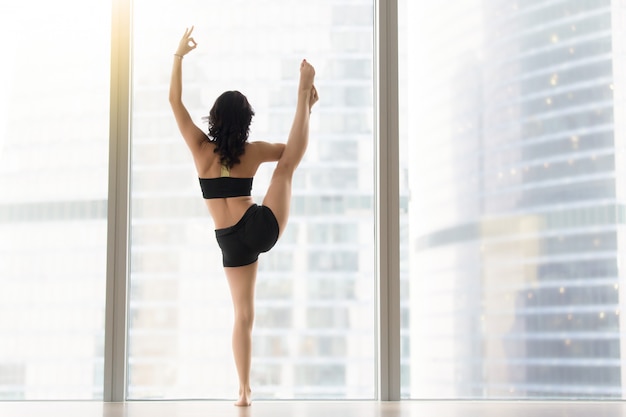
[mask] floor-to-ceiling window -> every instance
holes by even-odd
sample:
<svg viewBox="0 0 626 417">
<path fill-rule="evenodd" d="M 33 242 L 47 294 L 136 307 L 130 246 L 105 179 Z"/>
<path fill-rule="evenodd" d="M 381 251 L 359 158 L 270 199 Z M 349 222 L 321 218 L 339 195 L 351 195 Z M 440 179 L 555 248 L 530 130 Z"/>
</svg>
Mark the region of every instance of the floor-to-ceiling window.
<svg viewBox="0 0 626 417">
<path fill-rule="evenodd" d="M 615 93 L 614 72 L 623 56 L 623 48 L 616 53 L 616 13 L 623 17 L 623 3 L 606 0 L 531 1 L 464 0 L 453 3 L 400 1 L 402 121 L 403 164 L 400 168 L 406 202 L 400 215 L 406 229 L 402 236 L 403 274 L 403 396 L 414 398 L 623 398 L 621 306 L 625 216 L 623 155 L 624 139 L 616 132 L 616 120 L 625 116 L 616 112 Z"/>
<path fill-rule="evenodd" d="M 109 124 L 110 1 L 61 0 L 57 2 L 34 1 L 4 2 L 0 5 L 0 45 L 2 52 L 0 71 L 0 399 L 101 399 L 103 394 L 104 322 L 106 255 Z"/>
<path fill-rule="evenodd" d="M 451 3 L 399 0 L 400 78 L 400 206 L 401 352 L 383 352 L 401 356 L 403 398 L 471 399 L 622 398 L 622 306 L 625 229 L 625 124 L 626 24 L 623 0 L 458 1 Z M 313 111 L 310 148 L 295 178 L 290 225 L 278 245 L 262 258 L 258 281 L 252 381 L 256 398 L 374 398 L 377 392 L 376 309 L 376 254 L 375 221 L 375 104 L 374 94 L 375 0 L 180 2 L 136 0 L 132 5 L 131 211 L 130 215 L 128 357 L 114 357 L 128 365 L 127 398 L 232 398 L 238 386 L 230 348 L 232 308 L 210 219 L 202 200 L 191 157 L 175 126 L 166 96 L 173 53 L 186 26 L 194 25 L 198 48 L 183 60 L 185 103 L 199 126 L 218 93 L 237 88 L 248 96 L 257 113 L 252 126 L 251 140 L 284 141 L 293 115 L 298 63 L 304 57 L 316 65 L 320 102 Z M 4 55 L 0 69 L 0 399 L 102 399 L 104 382 L 104 317 L 107 241 L 107 194 L 109 171 L 109 118 L 111 1 L 32 1 L 0 4 L 0 44 Z M 273 166 L 267 166 L 255 177 L 254 196 L 260 202 Z"/>
<path fill-rule="evenodd" d="M 129 399 L 163 398 L 232 398 L 238 386 L 231 348 L 232 305 L 211 220 L 203 201 L 191 155 L 177 129 L 167 98 L 174 50 L 186 27 L 195 25 L 193 35 L 199 46 L 183 59 L 183 100 L 197 124 L 206 131 L 205 117 L 217 96 L 227 89 L 244 92 L 256 112 L 251 127 L 250 140 L 285 142 L 293 118 L 300 62 L 304 57 L 316 66 L 316 83 L 321 99 L 312 112 L 309 149 L 295 176 L 290 221 L 283 237 L 270 253 L 261 255 L 257 286 L 256 317 L 253 335 L 252 383 L 256 398 L 375 398 L 375 299 L 373 69 L 374 4 L 373 0 L 273 1 L 158 2 L 135 0 L 133 14 L 133 51 L 130 288 L 128 379 Z M 266 191 L 273 166 L 263 167 L 254 180 L 253 195 L 258 204 Z"/>
</svg>

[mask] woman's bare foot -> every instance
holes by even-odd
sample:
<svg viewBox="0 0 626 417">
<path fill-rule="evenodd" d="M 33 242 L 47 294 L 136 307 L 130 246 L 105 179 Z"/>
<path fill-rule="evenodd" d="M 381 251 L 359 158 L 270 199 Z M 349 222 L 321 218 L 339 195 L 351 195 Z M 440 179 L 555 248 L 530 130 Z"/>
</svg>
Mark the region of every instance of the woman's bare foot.
<svg viewBox="0 0 626 417">
<path fill-rule="evenodd" d="M 239 397 L 238 401 L 234 403 L 235 406 L 246 407 L 251 405 L 251 391 L 250 389 L 242 390 L 240 389 Z"/>
<path fill-rule="evenodd" d="M 311 92 L 315 75 L 315 70 L 313 66 L 306 61 L 306 58 L 301 62 L 300 73 L 300 90 L 307 93 Z"/>
</svg>

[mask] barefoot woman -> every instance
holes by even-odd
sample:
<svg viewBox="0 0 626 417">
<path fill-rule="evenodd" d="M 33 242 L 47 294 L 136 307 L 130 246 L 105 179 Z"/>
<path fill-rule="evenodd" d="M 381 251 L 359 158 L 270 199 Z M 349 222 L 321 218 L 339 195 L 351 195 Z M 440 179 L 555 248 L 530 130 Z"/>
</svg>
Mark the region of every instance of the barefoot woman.
<svg viewBox="0 0 626 417">
<path fill-rule="evenodd" d="M 286 143 L 248 142 L 249 126 L 254 113 L 245 96 L 237 91 L 227 91 L 217 98 L 209 114 L 209 132 L 208 136 L 195 125 L 182 102 L 182 58 L 198 45 L 191 36 L 194 27 L 186 30 L 174 55 L 169 96 L 169 100 L 180 131 L 192 153 L 199 178 L 202 193 L 216 229 L 216 237 L 223 254 L 223 265 L 230 289 L 234 308 L 234 322 L 232 346 L 239 379 L 239 399 L 235 404 L 241 406 L 251 405 L 250 394 L 251 334 L 254 315 L 254 292 L 259 254 L 272 248 L 287 226 L 290 203 L 292 177 L 305 152 L 308 141 L 310 111 L 318 98 L 313 82 L 315 73 L 314 68 L 304 59 L 300 66 L 300 76 L 294 120 Z M 250 196 L 253 178 L 261 162 L 277 162 L 268 190 L 261 206 L 256 205 Z"/>
</svg>

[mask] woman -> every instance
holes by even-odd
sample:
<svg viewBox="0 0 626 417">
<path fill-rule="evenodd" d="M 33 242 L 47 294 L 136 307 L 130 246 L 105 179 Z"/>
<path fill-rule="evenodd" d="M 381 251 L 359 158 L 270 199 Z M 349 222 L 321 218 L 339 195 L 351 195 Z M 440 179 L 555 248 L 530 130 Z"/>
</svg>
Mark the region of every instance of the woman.
<svg viewBox="0 0 626 417">
<path fill-rule="evenodd" d="M 179 129 L 192 153 L 206 204 L 215 224 L 217 241 L 222 250 L 224 270 L 229 284 L 234 308 L 234 322 L 232 346 L 239 379 L 239 398 L 235 405 L 246 406 L 251 405 L 250 374 L 251 352 L 251 336 L 254 314 L 254 291 L 258 265 L 258 255 L 271 249 L 283 232 L 287 224 L 290 204 L 292 177 L 306 150 L 309 133 L 309 118 L 312 106 L 319 100 L 314 84 L 315 69 L 304 59 L 301 64 L 295 117 L 286 143 L 248 142 L 249 126 L 254 113 L 245 96 L 236 91 L 227 91 L 217 99 L 209 114 L 209 136 L 200 130 L 193 122 L 182 101 L 182 58 L 198 45 L 191 36 L 193 27 L 185 31 L 174 56 L 169 95 L 169 99 Z M 250 195 L 253 177 L 261 163 L 278 161 L 261 207 L 256 205 Z"/>
</svg>

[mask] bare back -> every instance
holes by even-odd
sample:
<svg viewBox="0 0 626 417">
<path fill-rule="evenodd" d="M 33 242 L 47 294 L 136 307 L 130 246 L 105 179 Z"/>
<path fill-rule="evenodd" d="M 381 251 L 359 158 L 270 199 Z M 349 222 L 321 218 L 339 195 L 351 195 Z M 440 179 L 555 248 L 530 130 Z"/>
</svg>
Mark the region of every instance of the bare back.
<svg viewBox="0 0 626 417">
<path fill-rule="evenodd" d="M 249 178 L 254 177 L 261 163 L 266 162 L 277 161 L 280 157 L 284 148 L 284 144 L 272 144 L 265 142 L 251 142 L 245 144 L 245 152 L 240 158 L 240 163 L 233 166 L 230 171 L 230 176 L 237 178 Z M 204 199 L 217 230 L 234 225 L 254 202 L 251 196 L 224 198 Z M 193 155 L 199 178 L 217 178 L 221 176 L 221 165 L 219 155 L 214 152 L 215 147 L 213 143 L 207 142 Z"/>
</svg>

